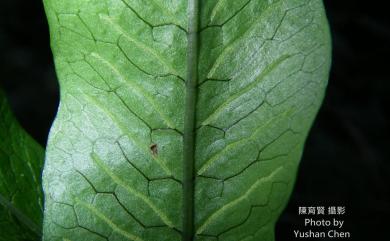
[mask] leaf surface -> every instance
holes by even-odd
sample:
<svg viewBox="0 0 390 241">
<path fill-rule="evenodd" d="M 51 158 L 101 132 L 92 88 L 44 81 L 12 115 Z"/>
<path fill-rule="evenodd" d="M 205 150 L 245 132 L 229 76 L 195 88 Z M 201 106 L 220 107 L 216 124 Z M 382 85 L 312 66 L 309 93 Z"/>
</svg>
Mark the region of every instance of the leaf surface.
<svg viewBox="0 0 390 241">
<path fill-rule="evenodd" d="M 0 240 L 5 241 L 40 240 L 43 214 L 43 195 L 41 185 L 41 171 L 43 166 L 44 152 L 41 146 L 32 139 L 22 128 L 18 123 L 12 114 L 4 93 L 0 89 Z"/>
<path fill-rule="evenodd" d="M 273 241 L 274 225 L 287 201 L 294 182 L 305 139 L 323 98 L 330 64 L 330 36 L 322 2 L 318 0 L 218 0 L 190 1 L 178 0 L 100 0 L 80 1 L 45 0 L 45 6 L 51 30 L 52 46 L 61 88 L 61 102 L 58 115 L 50 135 L 44 172 L 45 207 L 44 240 L 120 240 L 153 241 L 195 240 L 200 241 Z"/>
</svg>

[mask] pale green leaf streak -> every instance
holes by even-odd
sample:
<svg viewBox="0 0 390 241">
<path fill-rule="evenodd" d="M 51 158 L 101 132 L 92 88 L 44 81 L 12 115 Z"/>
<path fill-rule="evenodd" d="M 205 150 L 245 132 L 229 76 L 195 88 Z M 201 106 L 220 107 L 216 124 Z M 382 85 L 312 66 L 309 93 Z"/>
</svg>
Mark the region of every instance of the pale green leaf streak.
<svg viewBox="0 0 390 241">
<path fill-rule="evenodd" d="M 122 229 L 115 223 L 98 210 L 89 204 L 82 201 L 76 198 L 75 200 L 77 205 L 78 204 L 92 212 L 92 213 L 100 219 L 110 227 L 111 227 L 113 231 L 118 233 L 122 236 L 128 240 L 133 241 L 144 241 L 144 240 L 137 236 L 128 232 L 127 231 Z"/>
<path fill-rule="evenodd" d="M 92 152 L 91 157 L 93 160 L 102 171 L 110 176 L 114 182 L 126 189 L 129 193 L 139 198 L 145 202 L 164 222 L 166 224 L 170 227 L 174 226 L 172 222 L 163 212 L 163 211 L 158 209 L 149 198 L 141 193 L 140 193 L 127 184 L 107 167 L 105 165 L 98 155 Z"/>
<path fill-rule="evenodd" d="M 134 44 L 141 49 L 147 54 L 154 57 L 155 59 L 169 70 L 171 74 L 179 76 L 178 70 L 177 72 L 174 67 L 169 64 L 167 60 L 152 48 L 146 45 L 140 41 L 135 38 L 134 38 L 124 31 L 119 25 L 115 24 L 111 18 L 109 16 L 105 15 L 100 15 L 100 18 L 105 21 L 111 26 L 120 34 L 124 36 L 129 42 Z"/>
<path fill-rule="evenodd" d="M 249 84 L 244 88 L 243 88 L 238 92 L 232 95 L 224 102 L 208 117 L 202 123 L 202 125 L 207 125 L 211 124 L 226 110 L 228 105 L 238 98 L 246 93 L 255 87 L 266 77 L 284 61 L 291 57 L 290 55 L 284 55 L 274 61 L 268 65 L 266 67 L 260 74 L 260 75 L 256 77 L 254 81 Z"/>
<path fill-rule="evenodd" d="M 227 210 L 233 208 L 234 208 L 234 206 L 238 205 L 244 200 L 248 198 L 253 192 L 257 188 L 263 183 L 267 182 L 272 181 L 273 177 L 279 173 L 283 168 L 284 167 L 278 167 L 278 168 L 274 170 L 271 174 L 265 177 L 263 177 L 259 179 L 251 186 L 249 188 L 243 195 L 236 199 L 235 199 L 228 203 L 222 206 L 217 210 L 207 219 L 205 221 L 197 230 L 197 234 L 201 234 L 204 230 L 212 221 L 216 219 L 220 216 Z"/>
<path fill-rule="evenodd" d="M 261 15 L 265 13 L 272 5 L 273 7 L 273 3 L 271 3 L 267 5 L 266 6 L 261 13 L 259 13 L 260 17 L 258 17 L 251 22 L 249 26 L 244 29 L 241 35 L 235 38 L 231 41 L 230 41 L 223 46 L 223 51 L 221 51 L 218 55 L 216 60 L 207 74 L 208 79 L 209 78 L 213 78 L 213 77 L 220 66 L 225 62 L 224 60 L 231 55 L 233 55 L 235 50 L 237 51 L 237 46 L 236 46 L 242 39 L 249 38 L 249 34 L 253 27 L 257 25 L 262 20 Z M 219 0 L 214 10 L 216 11 L 213 13 L 217 14 L 217 11 L 221 8 L 219 3 L 223 2 L 225 0 Z M 270 37 L 266 36 L 265 35 L 263 41 L 268 39 Z M 275 29 L 275 34 L 277 30 L 278 29 Z"/>
<path fill-rule="evenodd" d="M 158 164 L 165 173 L 166 174 L 170 176 L 172 174 L 171 170 L 167 167 L 165 163 L 157 157 L 151 154 L 151 153 L 146 146 L 142 144 L 139 140 L 137 136 L 135 136 L 130 133 L 126 131 L 126 129 L 120 121 L 105 107 L 94 98 L 88 95 L 82 95 L 82 96 L 87 99 L 106 114 L 108 116 L 109 116 L 112 121 L 128 136 L 137 147 Z"/>
<path fill-rule="evenodd" d="M 164 121 L 164 122 L 169 128 L 173 128 L 174 129 L 175 127 L 171 120 L 162 112 L 161 111 L 159 107 L 151 95 L 149 94 L 143 89 L 132 81 L 127 80 L 120 72 L 119 70 L 114 67 L 111 63 L 96 53 L 91 53 L 91 56 L 97 59 L 105 65 L 109 67 L 116 75 L 121 82 L 129 86 L 132 91 L 134 91 L 135 96 L 136 95 L 140 95 L 145 98 L 154 109 L 161 117 Z"/>
<path fill-rule="evenodd" d="M 238 146 L 242 143 L 250 143 L 251 141 L 255 142 L 259 135 L 271 124 L 275 122 L 280 119 L 287 118 L 292 114 L 292 110 L 288 110 L 285 112 L 281 113 L 281 114 L 267 120 L 267 122 L 255 129 L 251 135 L 230 143 L 225 147 L 223 149 L 216 153 L 210 158 L 204 162 L 204 163 L 199 169 L 197 173 L 200 175 L 204 174 L 213 164 L 220 157 L 227 153 L 228 151 L 233 149 Z"/>
<path fill-rule="evenodd" d="M 218 0 L 211 12 L 210 21 L 211 22 L 213 22 L 216 16 L 223 6 L 224 2 L 226 5 L 226 0 Z"/>
<path fill-rule="evenodd" d="M 175 15 L 163 5 L 157 1 L 155 0 L 151 0 L 153 1 L 149 1 L 154 5 L 162 12 L 166 15 L 168 16 L 177 22 L 179 22 L 179 21 Z"/>
</svg>

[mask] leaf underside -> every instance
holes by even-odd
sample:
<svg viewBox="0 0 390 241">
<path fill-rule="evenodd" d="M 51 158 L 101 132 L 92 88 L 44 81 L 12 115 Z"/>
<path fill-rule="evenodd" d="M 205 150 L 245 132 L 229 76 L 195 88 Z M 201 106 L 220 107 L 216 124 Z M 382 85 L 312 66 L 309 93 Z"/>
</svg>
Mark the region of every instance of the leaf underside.
<svg viewBox="0 0 390 241">
<path fill-rule="evenodd" d="M 44 154 L 43 148 L 33 140 L 19 125 L 12 114 L 4 94 L 0 89 L 0 240 L 5 241 L 40 240 L 43 211 L 42 203 L 43 195 L 41 188 L 41 179 L 40 175 L 43 164 Z"/>
<path fill-rule="evenodd" d="M 197 1 L 171 0 L 101 0 L 79 1 L 45 0 L 45 6 L 51 30 L 52 45 L 61 89 L 61 101 L 59 111 L 50 135 L 44 172 L 45 207 L 44 240 L 99 240 L 174 241 L 183 239 L 183 210 L 190 207 L 183 195 L 183 188 L 192 177 L 188 175 L 188 155 L 182 152 L 193 148 L 195 189 L 191 198 L 194 202 L 193 239 L 199 241 L 269 241 L 274 239 L 274 226 L 289 197 L 295 178 L 305 139 L 323 98 L 330 64 L 330 37 L 322 0 L 204 0 L 199 2 L 199 12 L 188 6 Z M 188 108 L 189 76 L 194 65 L 196 69 L 195 97 L 189 99 L 197 102 L 194 108 Z M 192 34 L 188 16 L 195 16 L 199 21 L 199 31 L 195 33 L 200 44 L 195 45 L 190 41 Z M 195 115 L 195 143 L 191 146 L 184 126 L 188 126 L 189 116 Z"/>
</svg>

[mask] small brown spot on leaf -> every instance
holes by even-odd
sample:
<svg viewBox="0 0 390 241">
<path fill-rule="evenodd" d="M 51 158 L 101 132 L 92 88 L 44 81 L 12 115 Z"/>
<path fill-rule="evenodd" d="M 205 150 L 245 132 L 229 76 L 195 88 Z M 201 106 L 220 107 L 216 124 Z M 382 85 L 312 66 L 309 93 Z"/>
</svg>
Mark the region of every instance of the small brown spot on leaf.
<svg viewBox="0 0 390 241">
<path fill-rule="evenodd" d="M 150 144 L 150 149 L 153 155 L 157 155 L 158 153 L 158 148 L 157 144 L 152 144 L 151 146 Z"/>
</svg>

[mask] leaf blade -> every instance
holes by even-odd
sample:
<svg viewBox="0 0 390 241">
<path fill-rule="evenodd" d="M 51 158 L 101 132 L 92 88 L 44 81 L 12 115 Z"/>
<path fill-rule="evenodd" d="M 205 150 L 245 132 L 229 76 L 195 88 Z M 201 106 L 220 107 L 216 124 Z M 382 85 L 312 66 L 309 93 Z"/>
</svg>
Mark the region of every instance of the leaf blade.
<svg viewBox="0 0 390 241">
<path fill-rule="evenodd" d="M 43 210 L 42 203 L 43 195 L 41 187 L 41 180 L 40 175 L 43 164 L 44 153 L 42 147 L 33 140 L 19 125 L 12 114 L 4 93 L 0 89 L 0 163 L 0 228 L 2 231 L 0 235 L 0 240 L 25 240 L 23 239 L 37 240 L 41 237 Z"/>
<path fill-rule="evenodd" d="M 198 1 L 147 2 L 110 0 L 81 3 L 72 0 L 67 6 L 56 0 L 47 0 L 45 4 L 51 29 L 54 56 L 61 85 L 61 107 L 50 137 L 47 162 L 45 169 L 45 183 L 47 212 L 45 218 L 45 239 L 52 240 L 63 238 L 78 240 L 80 233 L 97 240 L 120 239 L 124 230 L 143 240 L 191 240 L 193 235 L 196 240 L 273 240 L 273 227 L 291 192 L 305 139 L 323 98 L 330 62 L 330 38 L 322 3 L 318 0 L 237 1 L 231 6 L 235 11 L 229 11 L 228 1 L 200 1 L 200 14 L 189 7 L 186 12 L 182 6 Z M 177 20 L 192 13 L 200 22 L 200 31 L 195 37 L 201 44 L 193 50 L 198 53 L 191 56 L 191 24 Z M 59 218 L 56 214 L 65 210 L 74 214 L 71 221 Z M 192 114 L 196 116 L 196 142 L 192 145 L 192 118 Z M 71 15 L 73 19 L 61 22 L 55 15 L 62 12 Z M 191 90 L 194 86 L 198 98 L 195 109 L 186 105 L 194 100 Z M 84 28 L 63 28 L 72 22 L 83 22 Z M 168 5 L 175 3 L 181 11 L 169 11 Z M 191 218 L 191 202 L 195 202 L 195 216 Z M 108 221 L 121 229 L 104 227 Z M 56 170 L 67 170 L 66 174 L 59 176 Z M 78 205 L 79 199 L 92 208 Z M 195 68 L 198 80 L 192 84 Z M 194 175 L 190 169 L 194 162 Z M 192 190 L 194 178 L 196 189 Z M 62 202 L 62 209 L 56 208 Z"/>
</svg>

